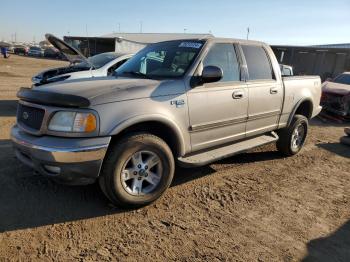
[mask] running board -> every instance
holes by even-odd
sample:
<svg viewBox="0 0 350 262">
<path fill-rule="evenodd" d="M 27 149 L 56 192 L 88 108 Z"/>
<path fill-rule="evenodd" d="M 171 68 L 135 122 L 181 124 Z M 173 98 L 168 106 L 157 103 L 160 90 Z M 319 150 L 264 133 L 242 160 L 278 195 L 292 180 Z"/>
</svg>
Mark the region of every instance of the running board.
<svg viewBox="0 0 350 262">
<path fill-rule="evenodd" d="M 180 166 L 185 167 L 196 167 L 203 166 L 216 161 L 233 156 L 234 155 L 245 152 L 254 148 L 275 142 L 279 139 L 278 135 L 274 132 L 238 142 L 222 147 L 199 153 L 185 157 L 178 158 L 178 162 Z"/>
</svg>

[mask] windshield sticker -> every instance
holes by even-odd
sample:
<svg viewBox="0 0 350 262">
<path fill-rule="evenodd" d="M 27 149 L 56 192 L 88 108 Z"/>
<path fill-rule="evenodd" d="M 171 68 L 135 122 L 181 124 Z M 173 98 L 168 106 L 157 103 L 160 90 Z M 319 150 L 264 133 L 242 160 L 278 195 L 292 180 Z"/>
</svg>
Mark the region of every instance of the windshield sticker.
<svg viewBox="0 0 350 262">
<path fill-rule="evenodd" d="M 202 45 L 202 43 L 190 42 L 183 42 L 178 46 L 181 47 L 188 48 L 192 48 L 199 49 Z"/>
</svg>

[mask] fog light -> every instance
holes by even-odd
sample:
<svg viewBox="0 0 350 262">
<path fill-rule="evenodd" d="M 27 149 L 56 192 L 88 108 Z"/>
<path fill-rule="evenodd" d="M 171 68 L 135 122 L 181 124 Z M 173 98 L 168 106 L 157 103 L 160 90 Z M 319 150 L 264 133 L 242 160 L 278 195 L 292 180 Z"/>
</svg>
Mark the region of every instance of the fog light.
<svg viewBox="0 0 350 262">
<path fill-rule="evenodd" d="M 54 175 L 56 175 L 60 173 L 61 169 L 61 168 L 56 166 L 44 165 L 44 169 L 48 172 Z"/>
</svg>

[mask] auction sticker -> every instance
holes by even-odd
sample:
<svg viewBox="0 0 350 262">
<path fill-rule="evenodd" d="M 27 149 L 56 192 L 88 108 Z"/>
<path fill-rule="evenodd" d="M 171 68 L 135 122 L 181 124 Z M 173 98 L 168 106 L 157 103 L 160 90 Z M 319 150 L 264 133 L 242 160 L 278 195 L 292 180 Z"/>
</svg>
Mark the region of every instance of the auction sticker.
<svg viewBox="0 0 350 262">
<path fill-rule="evenodd" d="M 183 42 L 178 46 L 181 47 L 188 48 L 192 48 L 199 49 L 202 45 L 202 43 L 194 42 Z"/>
</svg>

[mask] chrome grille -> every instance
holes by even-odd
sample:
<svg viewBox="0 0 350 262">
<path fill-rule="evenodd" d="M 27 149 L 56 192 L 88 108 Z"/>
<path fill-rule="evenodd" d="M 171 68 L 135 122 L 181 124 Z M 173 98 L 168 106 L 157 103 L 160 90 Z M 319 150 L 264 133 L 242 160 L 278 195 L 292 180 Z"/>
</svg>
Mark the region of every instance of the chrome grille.
<svg viewBox="0 0 350 262">
<path fill-rule="evenodd" d="M 28 106 L 22 104 L 18 104 L 17 117 L 17 122 L 25 127 L 28 127 L 37 131 L 39 131 L 41 127 L 45 113 L 45 110 L 39 108 Z"/>
</svg>

